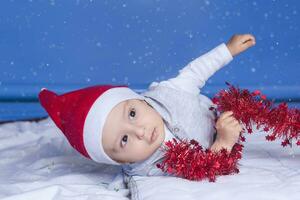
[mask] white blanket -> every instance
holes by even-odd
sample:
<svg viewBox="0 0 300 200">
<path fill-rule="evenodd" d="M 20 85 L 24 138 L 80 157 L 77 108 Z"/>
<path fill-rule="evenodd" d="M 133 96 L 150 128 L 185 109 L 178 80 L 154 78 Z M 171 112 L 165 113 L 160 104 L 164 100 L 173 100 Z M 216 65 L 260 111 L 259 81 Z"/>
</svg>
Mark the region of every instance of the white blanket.
<svg viewBox="0 0 300 200">
<path fill-rule="evenodd" d="M 36 200 L 62 200 L 113 199 L 117 200 L 122 199 L 129 199 L 126 197 L 130 191 L 124 188 L 122 184 L 117 182 L 109 190 L 107 186 L 121 169 L 107 165 L 100 165 L 82 157 L 74 150 L 73 150 L 64 137 L 49 118 L 38 123 L 32 122 L 17 122 L 0 125 L 0 199 L 7 200 Z"/>
<path fill-rule="evenodd" d="M 240 173 L 232 175 L 218 177 L 215 183 L 206 181 L 196 182 L 173 177 L 144 177 L 136 176 L 132 177 L 129 185 L 132 195 L 132 199 L 139 200 L 141 199 L 146 200 L 163 200 L 167 199 L 178 200 L 200 200 L 250 200 L 300 200 L 300 146 L 288 147 L 284 148 L 280 145 L 280 141 L 269 142 L 264 139 L 266 133 L 257 131 L 251 135 L 245 135 L 247 139 L 244 150 L 243 157 L 240 162 Z"/>
<path fill-rule="evenodd" d="M 9 199 L 19 200 L 35 199 L 52 200 L 111 199 L 128 199 L 129 190 L 123 185 L 121 177 L 115 175 L 120 172 L 120 168 L 106 165 L 100 165 L 82 157 L 73 149 L 59 132 L 49 118 L 38 123 L 32 122 L 17 122 L 0 125 L 0 199 L 8 200 Z M 257 133 L 247 136 L 242 160 L 240 162 L 240 174 L 218 177 L 214 184 L 207 181 L 195 182 L 173 177 L 133 177 L 133 184 L 129 187 L 132 194 L 132 199 L 200 199 L 205 200 L 222 199 L 234 199 L 251 200 L 255 199 L 272 200 L 299 199 L 300 195 L 300 147 L 282 148 L 279 141 L 275 142 L 268 142 L 264 140 L 265 134 Z"/>
</svg>

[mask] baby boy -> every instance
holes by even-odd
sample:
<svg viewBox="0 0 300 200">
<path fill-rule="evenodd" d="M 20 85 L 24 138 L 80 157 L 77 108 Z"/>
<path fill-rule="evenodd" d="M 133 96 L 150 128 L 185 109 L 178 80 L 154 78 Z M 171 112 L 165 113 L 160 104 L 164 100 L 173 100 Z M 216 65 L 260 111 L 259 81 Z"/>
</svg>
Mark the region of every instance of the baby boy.
<svg viewBox="0 0 300 200">
<path fill-rule="evenodd" d="M 210 76 L 227 64 L 237 55 L 255 44 L 255 39 L 251 34 L 233 35 L 226 44 L 223 43 L 191 62 L 179 72 L 178 76 L 162 82 L 153 82 L 145 93 L 139 94 L 125 86 L 98 85 L 73 91 L 60 95 L 43 88 L 39 95 L 40 102 L 56 125 L 68 139 L 73 148 L 86 157 L 100 163 L 119 165 L 141 164 L 153 157 L 151 163 L 157 160 L 158 151 L 164 142 L 174 137 L 180 139 L 195 139 L 204 147 L 217 151 L 223 148 L 230 150 L 237 141 L 242 128 L 241 124 L 232 116 L 232 112 L 223 112 L 216 121 L 216 114 L 209 109 L 213 104 L 210 99 L 199 93 L 201 89 Z M 215 141 L 212 137 L 216 134 Z"/>
</svg>

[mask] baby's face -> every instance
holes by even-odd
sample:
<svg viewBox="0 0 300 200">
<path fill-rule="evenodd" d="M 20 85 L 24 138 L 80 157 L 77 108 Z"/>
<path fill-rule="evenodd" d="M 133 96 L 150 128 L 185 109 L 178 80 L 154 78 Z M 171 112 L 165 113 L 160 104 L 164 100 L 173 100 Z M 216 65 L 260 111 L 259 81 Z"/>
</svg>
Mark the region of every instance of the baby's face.
<svg viewBox="0 0 300 200">
<path fill-rule="evenodd" d="M 112 109 L 107 118 L 103 128 L 103 133 L 102 142 L 104 150 L 110 158 L 120 163 L 132 163 L 144 160 L 150 156 L 160 147 L 164 140 L 165 135 L 164 130 L 164 124 L 160 115 L 146 102 L 142 100 L 133 99 L 131 100 L 124 101 L 118 104 Z"/>
</svg>

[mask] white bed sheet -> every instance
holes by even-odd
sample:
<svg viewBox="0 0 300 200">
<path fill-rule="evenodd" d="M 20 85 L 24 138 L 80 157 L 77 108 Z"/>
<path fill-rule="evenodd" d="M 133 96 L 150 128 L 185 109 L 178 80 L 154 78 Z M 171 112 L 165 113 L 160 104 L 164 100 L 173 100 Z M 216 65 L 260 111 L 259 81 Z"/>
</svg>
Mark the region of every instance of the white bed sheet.
<svg viewBox="0 0 300 200">
<path fill-rule="evenodd" d="M 12 199 L 16 200 L 39 199 L 47 200 L 118 199 L 128 199 L 129 191 L 116 176 L 120 171 L 119 167 L 97 164 L 81 156 L 74 150 L 70 146 L 64 137 L 54 125 L 50 118 L 37 122 L 17 122 L 0 125 L 0 199 L 7 200 Z M 271 142 L 265 141 L 263 132 L 247 136 L 242 160 L 240 162 L 240 174 L 218 177 L 214 184 L 207 181 L 195 182 L 173 177 L 134 177 L 136 188 L 129 188 L 133 192 L 132 199 L 229 199 L 244 199 L 283 200 L 287 199 L 292 200 L 300 199 L 300 147 L 282 148 L 279 141 Z"/>
<path fill-rule="evenodd" d="M 115 199 L 128 199 L 129 190 L 117 182 L 111 187 L 107 187 L 119 172 L 121 168 L 107 165 L 100 165 L 82 157 L 74 150 L 73 150 L 64 137 L 54 125 L 52 121 L 48 118 L 39 122 L 17 122 L 0 125 L 0 199 L 7 200 L 28 200 L 40 199 L 45 200 L 60 200 Z"/>
<path fill-rule="evenodd" d="M 164 200 L 166 199 L 179 200 L 183 199 L 188 200 L 274 200 L 300 200 L 300 146 L 296 146 L 283 148 L 280 144 L 280 141 L 269 142 L 265 140 L 266 133 L 256 131 L 251 135 L 245 135 L 247 140 L 244 146 L 243 158 L 239 162 L 240 173 L 232 175 L 221 176 L 213 183 L 206 180 L 198 182 L 186 180 L 174 177 L 149 177 L 133 176 L 129 184 L 133 200 Z"/>
</svg>

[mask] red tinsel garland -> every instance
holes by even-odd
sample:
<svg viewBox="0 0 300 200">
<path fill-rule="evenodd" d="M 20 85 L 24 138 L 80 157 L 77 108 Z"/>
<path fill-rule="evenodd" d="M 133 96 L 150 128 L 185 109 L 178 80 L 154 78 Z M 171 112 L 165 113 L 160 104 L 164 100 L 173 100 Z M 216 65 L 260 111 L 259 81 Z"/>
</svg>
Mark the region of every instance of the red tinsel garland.
<svg viewBox="0 0 300 200">
<path fill-rule="evenodd" d="M 220 152 L 214 152 L 208 149 L 204 150 L 198 143 L 197 141 L 193 140 L 189 142 L 185 140 L 179 142 L 173 138 L 173 141 L 167 141 L 165 144 L 165 155 L 164 159 L 161 163 L 157 164 L 157 167 L 170 174 L 187 179 L 199 181 L 203 179 L 208 178 L 210 182 L 214 182 L 217 175 L 226 175 L 240 172 L 238 171 L 237 164 L 238 160 L 241 158 L 243 145 L 239 144 L 235 144 L 230 153 L 223 148 Z"/>
<path fill-rule="evenodd" d="M 269 131 L 272 133 L 266 136 L 267 140 L 272 141 L 278 138 L 283 138 L 282 146 L 291 145 L 291 140 L 293 139 L 297 140 L 296 144 L 300 145 L 299 135 L 300 133 L 300 109 L 288 109 L 287 104 L 283 103 L 279 104 L 278 107 L 274 107 L 272 102 L 266 99 L 266 96 L 261 94 L 261 92 L 257 90 L 251 93 L 247 89 L 242 90 L 233 86 L 226 82 L 229 87 L 229 90 L 221 90 L 213 99 L 214 104 L 216 104 L 217 108 L 210 108 L 220 112 L 231 111 L 236 119 L 245 125 L 248 133 L 252 133 L 252 123 L 255 123 L 258 130 L 262 126 L 264 131 Z M 206 178 L 210 181 L 215 181 L 216 176 L 236 173 L 240 172 L 237 167 L 238 161 L 241 158 L 243 145 L 236 143 L 230 152 L 223 149 L 219 152 L 213 152 L 208 149 L 204 150 L 195 140 L 188 141 L 184 140 L 178 142 L 175 138 L 173 141 L 167 141 L 164 147 L 165 152 L 163 161 L 156 166 L 162 170 L 162 171 L 184 178 L 198 181 Z M 240 140 L 245 142 L 245 139 L 241 134 Z"/>
<path fill-rule="evenodd" d="M 256 128 L 258 129 L 262 127 L 264 131 L 269 131 L 272 133 L 266 136 L 267 141 L 272 141 L 276 139 L 283 138 L 282 146 L 291 145 L 291 140 L 297 140 L 296 144 L 300 146 L 300 109 L 289 109 L 286 103 L 280 103 L 276 108 L 271 100 L 267 100 L 265 95 L 261 94 L 261 92 L 257 90 L 251 93 L 245 89 L 242 90 L 233 86 L 226 82 L 229 87 L 229 90 L 222 90 L 212 99 L 213 103 L 217 105 L 217 110 L 221 112 L 230 111 L 234 112 L 234 117 L 245 125 L 247 129 L 248 133 L 252 133 L 252 123 L 256 124 Z"/>
</svg>

